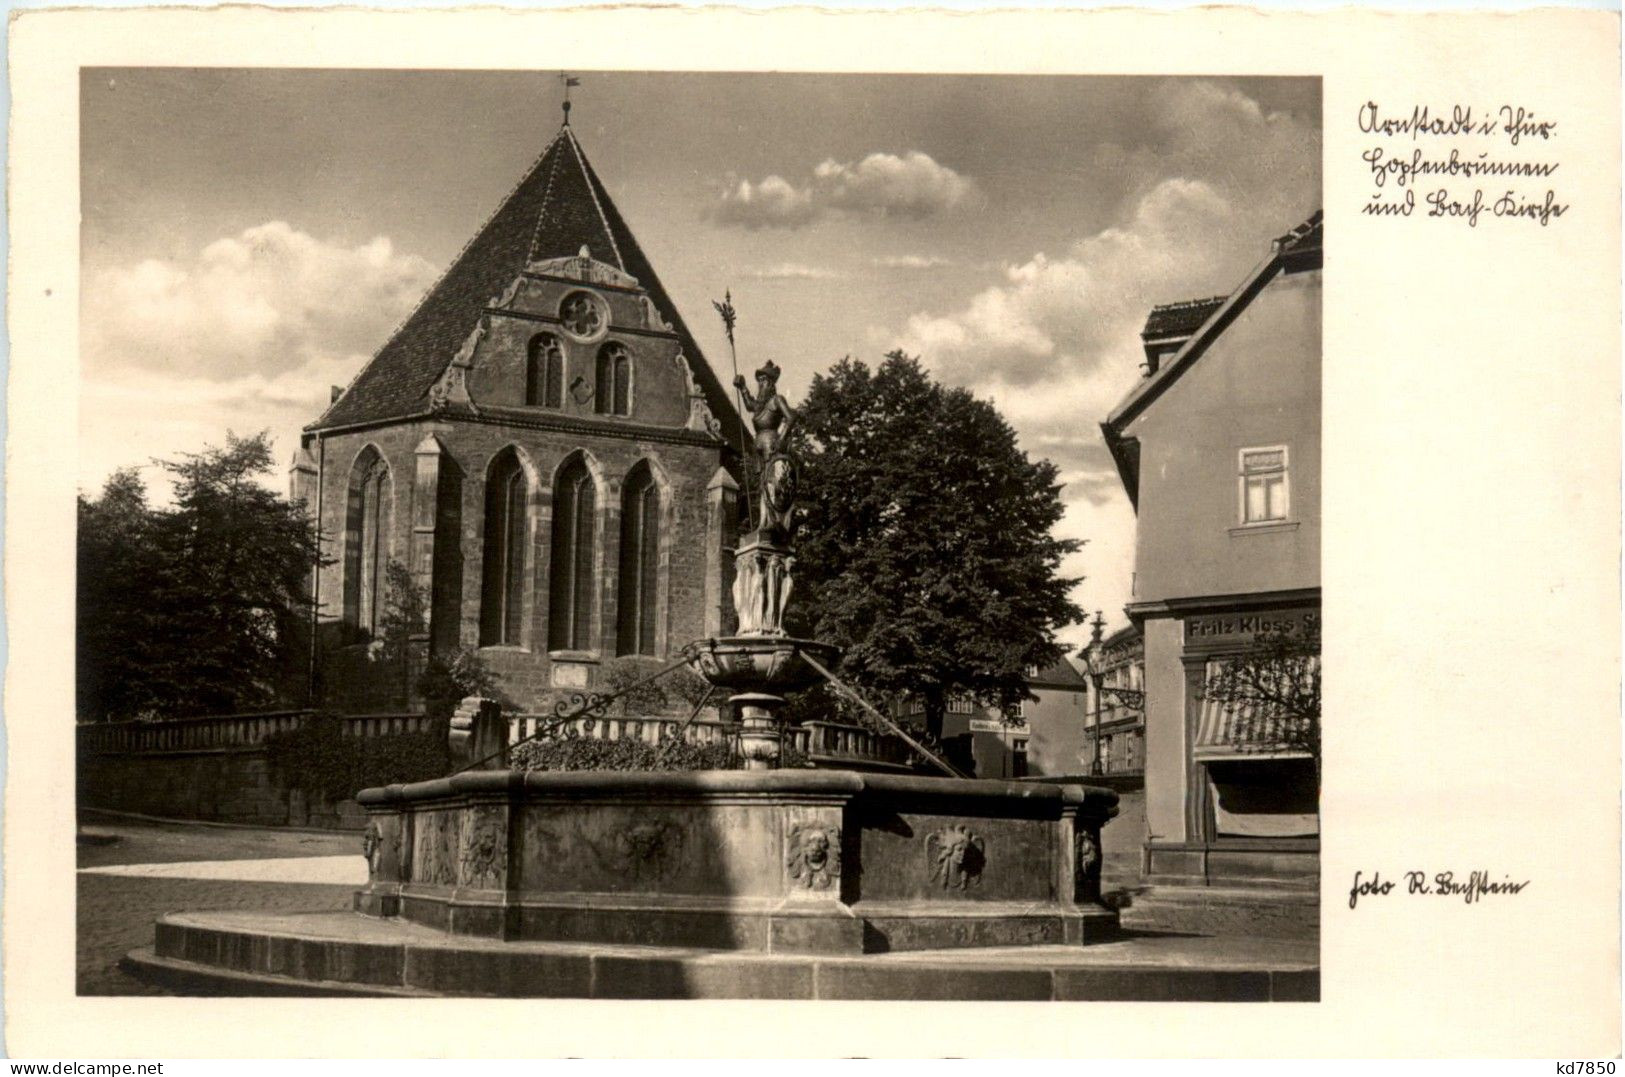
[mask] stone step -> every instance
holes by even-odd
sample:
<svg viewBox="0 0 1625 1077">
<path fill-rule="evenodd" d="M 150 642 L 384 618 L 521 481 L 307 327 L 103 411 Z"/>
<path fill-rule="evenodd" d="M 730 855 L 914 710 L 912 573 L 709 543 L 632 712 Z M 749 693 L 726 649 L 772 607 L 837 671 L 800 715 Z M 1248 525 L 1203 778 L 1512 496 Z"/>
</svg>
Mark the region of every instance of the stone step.
<svg viewBox="0 0 1625 1077">
<path fill-rule="evenodd" d="M 1319 894 L 1293 888 L 1209 887 L 1186 885 L 1153 885 L 1124 894 L 1118 907 L 1121 927 L 1127 931 L 1275 939 L 1319 940 Z"/>
<path fill-rule="evenodd" d="M 160 921 L 154 947 L 130 952 L 122 962 L 127 971 L 181 993 L 212 995 L 480 996 L 487 997 L 1060 1000 L 1309 1001 L 1319 999 L 1318 948 L 1303 943 L 1183 938 L 1132 938 L 1086 946 L 1038 946 L 834 957 L 651 947 L 500 941 L 443 934 L 420 925 L 341 914 L 315 913 L 278 915 L 222 912 L 178 915 Z"/>
</svg>

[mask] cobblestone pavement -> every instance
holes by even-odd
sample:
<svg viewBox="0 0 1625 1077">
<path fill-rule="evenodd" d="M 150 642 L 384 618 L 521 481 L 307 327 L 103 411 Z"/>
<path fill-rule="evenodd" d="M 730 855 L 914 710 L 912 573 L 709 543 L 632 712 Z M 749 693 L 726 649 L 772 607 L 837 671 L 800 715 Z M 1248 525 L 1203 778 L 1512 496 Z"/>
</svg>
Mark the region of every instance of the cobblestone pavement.
<svg viewBox="0 0 1625 1077">
<path fill-rule="evenodd" d="M 165 914 L 178 911 L 237 910 L 264 912 L 336 911 L 348 909 L 354 886 L 164 877 L 136 877 L 80 873 L 77 888 L 77 992 L 82 995 L 159 995 L 168 993 L 125 974 L 116 966 L 127 951 L 152 944 L 154 920 Z M 80 825 L 85 838 L 77 847 L 80 868 L 149 863 L 172 864 L 195 861 L 257 860 L 296 857 L 360 855 L 360 836 L 353 833 L 316 833 L 281 830 L 211 827 L 180 823 L 154 823 L 87 814 Z"/>
</svg>

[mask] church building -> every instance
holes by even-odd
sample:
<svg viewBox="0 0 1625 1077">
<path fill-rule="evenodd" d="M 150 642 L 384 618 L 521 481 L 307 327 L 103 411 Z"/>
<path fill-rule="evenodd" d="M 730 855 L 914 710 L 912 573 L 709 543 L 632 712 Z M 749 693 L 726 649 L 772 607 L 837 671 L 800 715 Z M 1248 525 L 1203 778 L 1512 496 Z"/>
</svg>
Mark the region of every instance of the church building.
<svg viewBox="0 0 1625 1077">
<path fill-rule="evenodd" d="M 566 121 L 539 158 L 375 356 L 303 433 L 291 476 L 292 496 L 309 504 L 323 534 L 326 563 L 314 572 L 324 698 L 352 709 L 406 703 L 417 671 L 431 657 L 475 651 L 514 702 L 526 709 L 544 707 L 553 693 L 596 685 L 605 662 L 623 656 L 666 658 L 694 639 L 726 632 L 731 622 L 729 549 L 736 527 L 739 417 L 577 140 Z M 426 624 L 412 644 L 406 670 L 375 661 L 389 597 L 389 563 L 403 565 L 426 603 Z"/>
</svg>

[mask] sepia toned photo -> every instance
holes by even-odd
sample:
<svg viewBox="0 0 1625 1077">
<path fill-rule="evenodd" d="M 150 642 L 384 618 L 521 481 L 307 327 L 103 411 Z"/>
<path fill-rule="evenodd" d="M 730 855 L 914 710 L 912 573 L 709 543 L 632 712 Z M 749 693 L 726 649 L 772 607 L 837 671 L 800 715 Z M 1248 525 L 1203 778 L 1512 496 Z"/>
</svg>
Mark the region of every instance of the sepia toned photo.
<svg viewBox="0 0 1625 1077">
<path fill-rule="evenodd" d="M 81 344 L 76 617 L 78 994 L 1316 1002 L 1320 989 L 1321 88 L 1319 78 L 860 75 L 85 67 L 80 73 Z"/>
</svg>

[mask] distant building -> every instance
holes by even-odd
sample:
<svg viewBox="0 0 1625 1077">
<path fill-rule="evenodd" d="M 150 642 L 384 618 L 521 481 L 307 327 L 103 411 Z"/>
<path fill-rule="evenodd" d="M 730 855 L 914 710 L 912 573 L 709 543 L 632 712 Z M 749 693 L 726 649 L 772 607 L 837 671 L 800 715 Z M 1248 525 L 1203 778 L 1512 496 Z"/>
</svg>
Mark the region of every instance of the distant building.
<svg viewBox="0 0 1625 1077">
<path fill-rule="evenodd" d="M 475 650 L 521 707 L 544 707 L 551 696 L 598 684 L 603 663 L 620 656 L 668 658 L 689 641 L 731 628 L 730 567 L 722 552 L 734 542 L 739 417 L 567 123 L 373 359 L 304 432 L 291 476 L 293 496 L 310 504 L 327 542 L 313 586 L 326 648 L 320 670 L 327 700 L 356 709 L 400 702 L 412 689 L 411 671 L 433 656 Z M 427 601 L 427 621 L 405 669 L 370 661 L 390 601 L 387 566 L 399 562 Z"/>
<path fill-rule="evenodd" d="M 1202 697 L 1213 664 L 1244 655 L 1262 630 L 1297 631 L 1319 618 L 1322 218 L 1320 213 L 1274 242 L 1263 262 L 1228 296 L 1153 309 L 1144 333 L 1148 373 L 1101 425 L 1137 518 L 1136 568 L 1128 614 L 1144 633 L 1146 860 L 1151 882 L 1314 887 L 1318 878 L 1319 824 L 1317 762 L 1301 752 L 1256 752 L 1234 743 L 1226 710 Z"/>
<path fill-rule="evenodd" d="M 960 767 L 974 766 L 975 777 L 999 779 L 1078 774 L 1088 771 L 1083 742 L 1088 699 L 1086 679 L 1064 658 L 1046 669 L 1029 668 L 1027 679 L 1028 690 L 1035 698 L 1024 701 L 1009 713 L 979 705 L 962 696 L 948 699 L 941 737 L 952 758 Z M 925 709 L 919 699 L 907 698 L 895 710 L 900 717 L 923 724 Z"/>
<path fill-rule="evenodd" d="M 1137 627 L 1131 623 L 1104 638 L 1100 671 L 1101 687 L 1097 708 L 1094 687 L 1091 682 L 1087 720 L 1088 726 L 1083 739 L 1083 756 L 1091 764 L 1089 773 L 1097 773 L 1093 763 L 1099 762 L 1099 773 L 1110 775 L 1140 775 L 1144 769 L 1144 659 L 1143 640 Z"/>
</svg>

